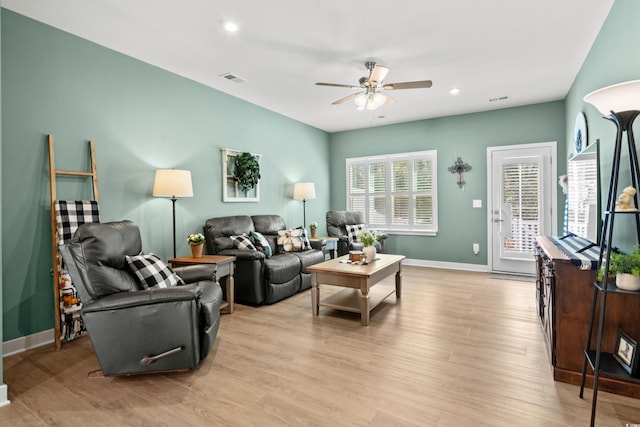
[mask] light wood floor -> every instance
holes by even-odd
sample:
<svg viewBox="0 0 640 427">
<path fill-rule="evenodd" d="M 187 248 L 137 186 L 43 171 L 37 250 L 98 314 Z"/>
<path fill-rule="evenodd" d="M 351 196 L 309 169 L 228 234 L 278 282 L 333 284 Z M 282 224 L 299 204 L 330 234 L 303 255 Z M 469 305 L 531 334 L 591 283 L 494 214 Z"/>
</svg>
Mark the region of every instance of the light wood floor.
<svg viewBox="0 0 640 427">
<path fill-rule="evenodd" d="M 372 313 L 370 327 L 361 326 L 358 315 L 321 308 L 320 317 L 312 318 L 309 291 L 270 306 L 255 308 L 239 305 L 232 315 L 224 315 L 213 351 L 194 372 L 97 379 L 87 379 L 87 373 L 99 367 L 87 337 L 65 345 L 57 353 L 50 345 L 4 359 L 4 382 L 8 385 L 10 405 L 0 408 L 0 426 L 88 425 L 95 426 L 282 426 L 587 426 L 590 418 L 591 390 L 586 391 L 584 400 L 579 399 L 577 386 L 554 382 L 535 311 L 535 283 L 490 279 L 489 274 L 403 267 L 403 297 L 399 302 L 392 296 Z M 640 400 L 600 392 L 598 401 L 597 426 L 620 426 L 640 422 Z M 321 297 L 332 292 L 323 287 Z"/>
</svg>

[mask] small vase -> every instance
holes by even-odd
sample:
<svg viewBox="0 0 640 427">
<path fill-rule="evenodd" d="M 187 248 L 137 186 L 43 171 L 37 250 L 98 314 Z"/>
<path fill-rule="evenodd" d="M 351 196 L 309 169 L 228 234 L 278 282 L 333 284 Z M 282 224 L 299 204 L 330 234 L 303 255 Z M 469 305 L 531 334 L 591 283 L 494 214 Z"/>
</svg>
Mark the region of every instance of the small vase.
<svg viewBox="0 0 640 427">
<path fill-rule="evenodd" d="M 375 260 L 377 251 L 376 250 L 375 246 L 367 246 L 363 248 L 363 252 L 365 256 L 367 263 L 373 262 Z"/>
<path fill-rule="evenodd" d="M 311 229 L 311 238 L 316 238 L 317 234 L 317 229 Z"/>
<path fill-rule="evenodd" d="M 203 244 L 198 244 L 200 245 L 190 245 L 192 254 L 192 257 L 196 258 L 200 258 L 202 257 L 203 249 Z"/>
</svg>

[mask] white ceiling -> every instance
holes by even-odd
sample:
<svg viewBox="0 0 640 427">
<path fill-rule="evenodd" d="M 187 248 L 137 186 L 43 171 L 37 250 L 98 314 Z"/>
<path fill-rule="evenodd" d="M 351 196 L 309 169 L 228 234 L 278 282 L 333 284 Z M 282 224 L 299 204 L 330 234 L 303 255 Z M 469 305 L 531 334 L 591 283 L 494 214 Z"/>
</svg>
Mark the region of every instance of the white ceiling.
<svg viewBox="0 0 640 427">
<path fill-rule="evenodd" d="M 0 0 L 3 7 L 318 128 L 332 132 L 558 100 L 565 97 L 612 5 L 614 0 L 399 0 L 392 2 L 377 0 L 171 0 Z M 434 83 L 431 89 L 396 90 L 391 93 L 398 102 L 373 111 L 357 112 L 352 101 L 333 107 L 330 103 L 350 94 L 352 89 L 314 86 L 316 81 L 356 85 L 359 78 L 367 74 L 364 65 L 365 60 L 372 60 L 391 69 L 384 83 L 431 79 Z M 221 28 L 224 20 L 233 20 L 241 27 L 235 35 L 227 33 Z M 239 84 L 218 77 L 229 72 L 247 80 Z M 456 97 L 448 93 L 453 86 L 462 89 Z M 493 102 L 488 100 L 505 96 L 509 99 Z"/>
</svg>

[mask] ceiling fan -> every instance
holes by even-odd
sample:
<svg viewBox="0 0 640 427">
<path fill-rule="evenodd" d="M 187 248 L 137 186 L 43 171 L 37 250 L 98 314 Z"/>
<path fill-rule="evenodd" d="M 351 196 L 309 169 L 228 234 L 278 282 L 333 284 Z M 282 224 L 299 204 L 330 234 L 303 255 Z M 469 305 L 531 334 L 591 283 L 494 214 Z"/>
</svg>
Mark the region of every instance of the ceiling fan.
<svg viewBox="0 0 640 427">
<path fill-rule="evenodd" d="M 332 103 L 332 105 L 338 105 L 350 100 L 354 99 L 358 110 L 374 110 L 384 104 L 392 104 L 396 102 L 392 97 L 382 91 L 386 91 L 404 89 L 429 88 L 433 85 L 431 80 L 383 84 L 383 81 L 390 70 L 388 67 L 378 65 L 374 62 L 368 61 L 365 66 L 369 72 L 369 76 L 359 78 L 359 86 L 352 85 L 316 82 L 317 86 L 344 87 L 354 89 L 365 89 L 363 91 L 351 94 Z"/>
</svg>

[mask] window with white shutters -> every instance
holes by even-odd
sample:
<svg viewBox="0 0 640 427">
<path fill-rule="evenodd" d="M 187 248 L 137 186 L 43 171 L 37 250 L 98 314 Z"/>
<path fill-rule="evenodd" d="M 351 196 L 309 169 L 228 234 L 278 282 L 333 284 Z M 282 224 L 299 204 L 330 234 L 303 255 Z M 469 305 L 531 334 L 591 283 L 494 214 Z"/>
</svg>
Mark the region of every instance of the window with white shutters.
<svg viewBox="0 0 640 427">
<path fill-rule="evenodd" d="M 539 187 L 540 173 L 540 164 L 535 162 L 529 163 L 520 163 L 504 164 L 503 169 L 503 204 L 511 207 L 511 236 L 503 241 L 504 249 L 514 252 L 521 252 L 525 253 L 532 252 L 536 243 L 535 239 L 539 232 L 541 220 Z"/>
<path fill-rule="evenodd" d="M 437 150 L 370 157 L 352 158 L 346 160 L 347 188 L 347 210 L 364 212 L 367 223 L 371 226 L 393 233 L 436 235 L 437 231 L 437 215 L 436 168 Z"/>
</svg>

